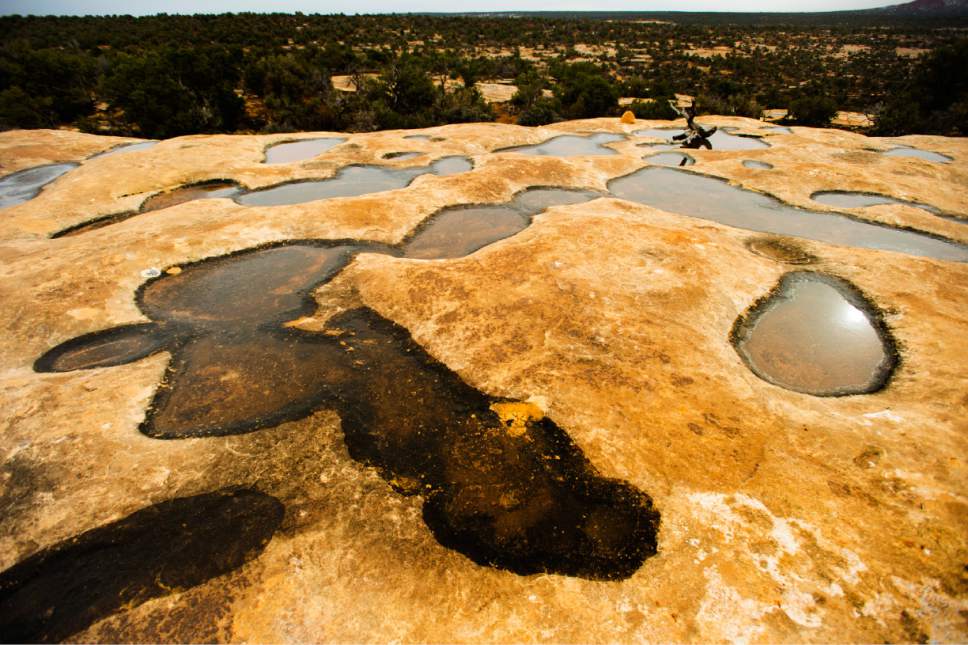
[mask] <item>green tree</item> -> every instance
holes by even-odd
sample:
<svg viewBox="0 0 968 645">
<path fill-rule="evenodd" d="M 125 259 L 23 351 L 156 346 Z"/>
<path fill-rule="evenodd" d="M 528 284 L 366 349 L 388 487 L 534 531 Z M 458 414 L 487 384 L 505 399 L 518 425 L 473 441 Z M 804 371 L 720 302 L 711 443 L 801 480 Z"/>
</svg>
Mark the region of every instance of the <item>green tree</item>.
<svg viewBox="0 0 968 645">
<path fill-rule="evenodd" d="M 617 111 L 618 87 L 605 71 L 592 63 L 580 62 L 571 65 L 565 64 L 558 65 L 553 71 L 558 81 L 554 89 L 555 95 L 559 101 L 564 115 L 569 118 L 584 118 L 604 116 Z"/>
<path fill-rule="evenodd" d="M 210 48 L 176 49 L 171 48 L 152 52 L 144 56 L 121 56 L 104 82 L 104 91 L 112 107 L 121 112 L 123 122 L 129 130 L 143 136 L 165 138 L 189 133 L 235 131 L 245 108 L 242 99 L 236 95 L 234 89 L 239 77 L 237 66 L 228 52 L 220 48 Z"/>
<path fill-rule="evenodd" d="M 837 105 L 831 98 L 821 95 L 804 94 L 790 103 L 789 111 L 791 120 L 797 124 L 809 126 L 826 127 L 837 111 Z"/>
</svg>

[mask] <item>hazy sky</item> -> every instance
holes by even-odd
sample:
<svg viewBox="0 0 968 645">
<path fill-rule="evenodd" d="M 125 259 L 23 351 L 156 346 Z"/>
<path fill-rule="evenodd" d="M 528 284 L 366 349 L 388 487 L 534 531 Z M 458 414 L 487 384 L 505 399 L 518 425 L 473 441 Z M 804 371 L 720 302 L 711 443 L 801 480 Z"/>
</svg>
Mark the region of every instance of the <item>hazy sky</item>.
<svg viewBox="0 0 968 645">
<path fill-rule="evenodd" d="M 456 3 L 451 0 L 283 0 L 217 0 L 206 2 L 183 0 L 168 1 L 154 0 L 0 0 L 0 14 L 73 15 L 98 14 L 124 14 L 141 15 L 161 13 L 215 13 L 249 11 L 260 12 L 348 13 L 524 11 L 560 10 L 633 11 L 741 11 L 798 12 L 861 9 L 901 3 L 906 0 L 611 0 L 561 0 L 555 3 L 544 0 L 465 0 Z"/>
</svg>

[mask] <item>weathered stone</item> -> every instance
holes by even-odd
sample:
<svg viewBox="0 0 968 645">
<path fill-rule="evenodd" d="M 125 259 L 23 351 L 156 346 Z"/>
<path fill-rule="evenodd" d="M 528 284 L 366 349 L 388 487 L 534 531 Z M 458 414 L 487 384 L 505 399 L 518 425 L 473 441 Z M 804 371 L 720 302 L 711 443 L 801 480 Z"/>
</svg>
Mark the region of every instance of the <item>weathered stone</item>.
<svg viewBox="0 0 968 645">
<path fill-rule="evenodd" d="M 670 123 L 621 124 L 614 117 L 531 129 L 499 124 L 452 125 L 422 132 L 445 140 L 402 139 L 411 132 L 181 137 L 136 153 L 89 159 L 25 203 L 0 211 L 0 569 L 161 502 L 237 487 L 259 491 L 285 506 L 283 522 L 263 550 L 231 572 L 124 608 L 72 636 L 70 640 L 231 641 L 836 641 L 965 640 L 968 636 L 966 456 L 968 423 L 968 264 L 789 238 L 766 249 L 749 241 L 761 235 L 608 197 L 550 208 L 519 233 L 457 259 L 420 260 L 396 257 L 381 245 L 398 245 L 435 211 L 457 204 L 503 204 L 529 185 L 606 190 L 607 181 L 647 166 L 635 137 L 608 144 L 618 154 L 589 157 L 532 157 L 493 150 L 594 131 L 625 134 Z M 566 433 L 602 477 L 620 479 L 649 496 L 660 517 L 657 552 L 626 579 L 606 581 L 554 574 L 523 575 L 482 565 L 438 542 L 421 517 L 420 479 L 404 476 L 393 481 L 350 456 L 335 407 L 319 406 L 302 417 L 240 435 L 162 440 L 138 432 L 170 361 L 167 351 L 119 365 L 54 373 L 35 372 L 34 362 L 54 346 L 87 333 L 150 321 L 135 300 L 144 269 L 158 268 L 164 281 L 196 261 L 277 242 L 312 239 L 375 242 L 313 293 L 316 307 L 285 327 L 325 337 L 346 312 L 363 306 L 404 328 L 430 356 L 494 402 L 509 441 L 526 438 L 529 425 L 546 418 Z M 689 170 L 717 176 L 804 208 L 826 211 L 809 197 L 822 189 L 881 193 L 968 217 L 968 140 L 921 136 L 879 141 L 848 132 L 801 128 L 780 136 L 745 118 L 701 117 L 700 122 L 765 136 L 772 147 L 755 151 L 695 150 Z M 887 386 L 871 394 L 820 398 L 775 386 L 751 373 L 729 342 L 730 328 L 802 258 L 814 270 L 848 280 L 878 307 L 898 346 L 899 363 Z M 439 157 L 462 154 L 475 160 L 474 171 L 446 177 L 424 175 L 397 191 L 277 207 L 246 207 L 226 199 L 183 202 L 66 238 L 49 235 L 98 217 L 136 210 L 147 197 L 189 184 L 222 178 L 249 188 L 333 175 L 346 164 L 414 165 L 380 157 L 404 149 Z M 11 150 L 29 150 L 30 165 L 79 160 L 119 142 L 75 133 L 4 132 L 3 169 L 27 168 Z M 851 215 L 968 242 L 967 226 L 900 203 L 853 211 Z M 276 141 L 346 135 L 346 144 L 302 163 L 265 165 L 264 149 Z M 902 143 L 936 151 L 954 159 L 945 165 L 873 153 Z M 775 167 L 766 173 L 742 165 L 753 156 Z"/>
</svg>

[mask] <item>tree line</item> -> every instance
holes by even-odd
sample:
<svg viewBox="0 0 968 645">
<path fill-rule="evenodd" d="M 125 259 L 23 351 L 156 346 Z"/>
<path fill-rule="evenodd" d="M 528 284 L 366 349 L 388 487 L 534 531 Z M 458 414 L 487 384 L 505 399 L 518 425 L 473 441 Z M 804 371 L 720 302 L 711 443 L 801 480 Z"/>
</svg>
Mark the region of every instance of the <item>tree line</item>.
<svg viewBox="0 0 968 645">
<path fill-rule="evenodd" d="M 496 120 L 538 125 L 559 120 L 620 114 L 618 97 L 650 97 L 629 106 L 640 118 L 674 118 L 666 102 L 676 92 L 699 96 L 699 112 L 757 117 L 763 108 L 788 107 L 793 122 L 823 126 L 838 108 L 877 114 L 877 133 L 965 134 L 968 111 L 968 44 L 964 30 L 913 23 L 888 26 L 775 25 L 642 23 L 553 17 L 327 16 L 292 14 L 227 14 L 214 16 L 2 17 L 0 25 L 0 128 L 76 126 L 85 131 L 161 138 L 193 133 L 323 130 L 362 131 Z M 477 80 L 512 79 L 519 89 L 509 104 L 487 105 L 476 87 Z M 332 75 L 350 75 L 356 92 L 337 91 L 330 81 Z M 931 52 L 917 58 L 899 54 L 902 49 Z M 849 56 L 837 53 L 845 46 L 856 49 Z"/>
</svg>

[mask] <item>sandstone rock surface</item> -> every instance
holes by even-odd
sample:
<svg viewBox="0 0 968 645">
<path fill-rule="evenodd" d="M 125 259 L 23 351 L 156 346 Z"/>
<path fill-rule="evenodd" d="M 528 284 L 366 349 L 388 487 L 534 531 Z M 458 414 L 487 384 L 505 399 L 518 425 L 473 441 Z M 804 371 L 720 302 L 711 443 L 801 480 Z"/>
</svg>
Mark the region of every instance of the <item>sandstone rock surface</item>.
<svg viewBox="0 0 968 645">
<path fill-rule="evenodd" d="M 638 138 L 608 144 L 616 155 L 556 158 L 493 151 L 569 133 L 632 131 L 678 124 L 595 119 L 539 128 L 494 124 L 451 125 L 415 132 L 179 137 L 142 151 L 84 160 L 125 140 L 65 132 L 21 131 L 0 134 L 0 168 L 7 172 L 58 161 L 83 161 L 28 202 L 0 210 L 0 569 L 7 569 L 41 550 L 164 501 L 239 486 L 271 495 L 286 507 L 281 527 L 258 555 L 227 574 L 122 608 L 71 637 L 79 641 L 712 642 L 968 640 L 968 264 L 794 239 L 811 264 L 796 266 L 749 251 L 749 240 L 768 236 L 608 197 L 606 182 L 648 165 Z M 246 434 L 177 440 L 155 440 L 138 431 L 170 360 L 167 351 L 114 367 L 38 374 L 33 363 L 52 347 L 83 334 L 149 320 L 134 298 L 148 268 L 175 273 L 189 263 L 287 240 L 352 240 L 397 245 L 437 210 L 456 204 L 500 204 L 531 185 L 602 190 L 602 199 L 550 208 L 519 233 L 456 260 L 418 260 L 364 252 L 313 294 L 317 308 L 289 326 L 320 333 L 335 315 L 361 304 L 407 329 L 419 345 L 476 390 L 528 405 L 501 409 L 516 432 L 542 413 L 564 430 L 603 476 L 624 480 L 649 495 L 661 516 L 657 553 L 626 579 L 605 581 L 550 574 L 522 575 L 481 565 L 438 543 L 421 519 L 421 497 L 404 496 L 348 454 L 337 414 L 324 405 L 304 417 Z M 855 217 L 968 243 L 968 140 L 922 136 L 878 140 L 847 132 L 802 128 L 784 135 L 748 118 L 709 117 L 702 121 L 763 137 L 772 147 L 745 151 L 695 150 L 689 171 L 711 175 L 814 211 L 835 211 L 809 199 L 818 190 L 877 192 L 942 209 L 947 219 L 900 203 L 852 210 Z M 732 324 L 788 272 L 806 268 L 848 280 L 878 307 L 898 344 L 900 364 L 884 390 L 862 395 L 820 398 L 770 385 L 749 371 L 728 340 Z M 136 212 L 146 197 L 187 184 L 222 179 L 253 189 L 287 181 L 329 177 L 350 164 L 423 165 L 450 154 L 471 157 L 475 170 L 450 176 L 423 175 L 401 190 L 285 206 L 245 207 L 227 199 L 190 201 L 68 237 L 50 236 L 101 216 Z M 345 135 L 346 141 L 316 158 L 289 164 L 263 165 L 265 147 L 281 141 Z M 948 165 L 878 154 L 903 143 L 952 157 Z M 422 153 L 406 161 L 382 158 L 399 150 Z M 746 168 L 749 158 L 773 164 L 771 171 Z M 442 140 L 404 139 L 416 133 Z"/>
</svg>

